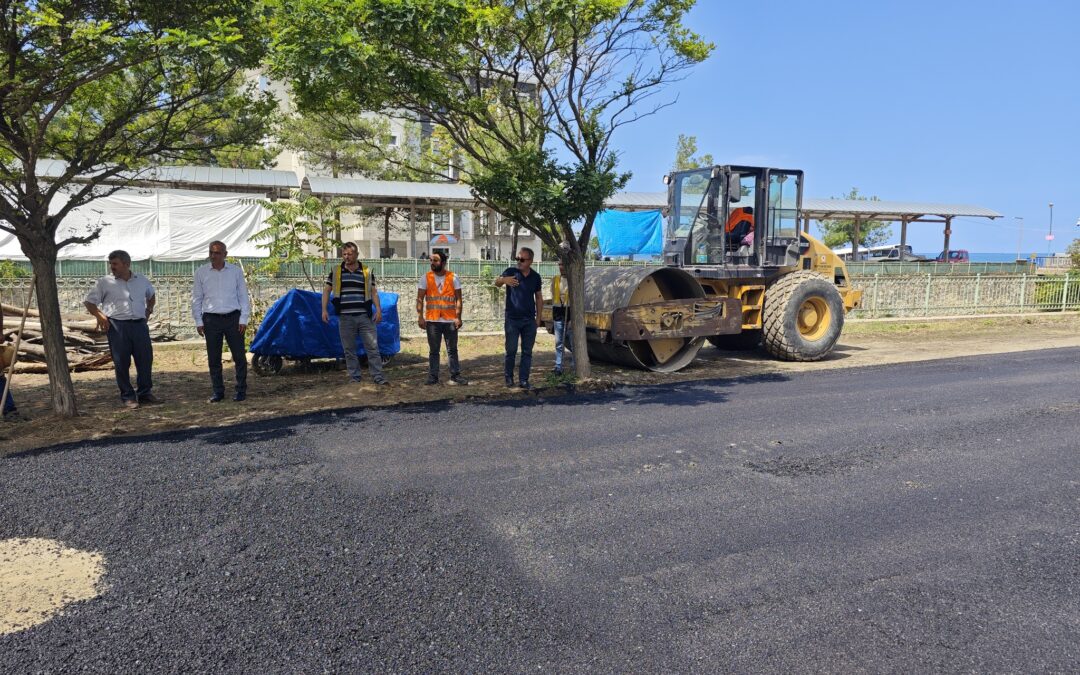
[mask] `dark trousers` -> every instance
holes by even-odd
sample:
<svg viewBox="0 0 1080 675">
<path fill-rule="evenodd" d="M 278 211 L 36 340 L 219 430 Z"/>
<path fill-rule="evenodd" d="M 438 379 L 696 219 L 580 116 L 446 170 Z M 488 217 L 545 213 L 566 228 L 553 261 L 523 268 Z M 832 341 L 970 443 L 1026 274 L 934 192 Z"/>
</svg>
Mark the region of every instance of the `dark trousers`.
<svg viewBox="0 0 1080 675">
<path fill-rule="evenodd" d="M 110 318 L 109 323 L 108 340 L 114 365 L 115 377 L 122 400 L 137 400 L 151 393 L 153 352 L 147 323 L 145 319 L 129 320 L 118 320 Z M 132 359 L 137 372 L 136 389 L 132 388 L 129 372 Z"/>
<path fill-rule="evenodd" d="M 204 332 L 208 358 L 209 371 L 214 395 L 224 396 L 225 391 L 222 362 L 222 346 L 223 338 L 228 345 L 234 362 L 236 393 L 246 394 L 247 363 L 244 336 L 239 329 L 239 310 L 228 314 L 203 314 Z"/>
<path fill-rule="evenodd" d="M 445 341 L 448 356 L 450 377 L 457 377 L 460 373 L 460 367 L 458 355 L 458 330 L 455 322 L 443 322 L 427 321 L 426 326 L 429 348 L 429 377 L 437 379 L 440 367 L 440 359 L 442 342 Z"/>
<path fill-rule="evenodd" d="M 532 352 L 537 333 L 537 325 L 534 318 L 514 318 L 506 317 L 504 322 L 505 346 L 504 374 L 507 381 L 513 381 L 514 368 L 519 338 L 521 346 L 521 356 L 518 382 L 523 383 L 528 382 L 531 368 Z"/>
</svg>

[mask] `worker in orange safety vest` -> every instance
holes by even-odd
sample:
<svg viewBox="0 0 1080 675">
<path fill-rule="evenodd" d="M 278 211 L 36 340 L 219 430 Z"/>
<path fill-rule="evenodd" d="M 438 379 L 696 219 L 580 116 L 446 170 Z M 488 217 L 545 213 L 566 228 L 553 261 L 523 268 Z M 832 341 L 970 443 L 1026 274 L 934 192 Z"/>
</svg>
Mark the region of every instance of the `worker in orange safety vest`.
<svg viewBox="0 0 1080 675">
<path fill-rule="evenodd" d="M 458 332 L 462 325 L 463 300 L 460 280 L 453 272 L 447 269 L 447 257 L 445 253 L 437 251 L 430 254 L 430 270 L 418 282 L 416 307 L 419 327 L 427 332 L 429 351 L 429 372 L 425 384 L 434 385 L 439 383 L 440 356 L 443 341 L 447 349 L 451 384 L 467 385 L 468 381 L 461 376 L 458 354 Z"/>
</svg>

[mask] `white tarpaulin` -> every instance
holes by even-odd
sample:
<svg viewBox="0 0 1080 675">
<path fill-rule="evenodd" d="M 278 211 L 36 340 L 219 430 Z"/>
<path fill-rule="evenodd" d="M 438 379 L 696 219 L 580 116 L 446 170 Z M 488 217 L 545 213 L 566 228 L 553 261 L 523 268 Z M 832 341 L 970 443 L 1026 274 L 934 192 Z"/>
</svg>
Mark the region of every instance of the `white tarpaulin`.
<svg viewBox="0 0 1080 675">
<path fill-rule="evenodd" d="M 103 260 L 113 250 L 124 249 L 136 260 L 152 259 L 166 261 L 202 260 L 206 258 L 209 243 L 214 240 L 224 241 L 231 256 L 265 257 L 267 253 L 248 238 L 263 228 L 267 211 L 257 204 L 243 202 L 263 198 L 261 194 L 246 194 L 158 189 L 124 189 L 73 210 L 61 224 L 56 239 L 60 241 L 74 235 L 84 235 L 103 225 L 100 236 L 90 244 L 65 246 L 57 257 L 66 260 Z M 0 230 L 0 259 L 26 259 L 16 238 L 7 232 Z M 54 201 L 52 212 L 57 211 L 67 198 L 61 194 Z"/>
</svg>

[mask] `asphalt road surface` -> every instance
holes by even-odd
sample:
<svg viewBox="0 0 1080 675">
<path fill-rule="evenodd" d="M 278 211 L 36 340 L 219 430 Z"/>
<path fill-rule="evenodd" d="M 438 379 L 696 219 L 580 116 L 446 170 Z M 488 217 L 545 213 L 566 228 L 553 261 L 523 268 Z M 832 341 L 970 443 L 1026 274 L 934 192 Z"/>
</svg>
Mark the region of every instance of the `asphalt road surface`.
<svg viewBox="0 0 1080 675">
<path fill-rule="evenodd" d="M 603 395 L 357 411 L 116 442 L 86 443 L 0 460 L 0 537 L 47 537 L 106 554 L 107 591 L 45 624 L 0 638 L 0 672 L 66 671 L 303 672 L 329 671 L 610 672 L 844 671 L 895 672 L 1077 672 L 1080 668 L 1080 348 L 625 390 Z"/>
</svg>

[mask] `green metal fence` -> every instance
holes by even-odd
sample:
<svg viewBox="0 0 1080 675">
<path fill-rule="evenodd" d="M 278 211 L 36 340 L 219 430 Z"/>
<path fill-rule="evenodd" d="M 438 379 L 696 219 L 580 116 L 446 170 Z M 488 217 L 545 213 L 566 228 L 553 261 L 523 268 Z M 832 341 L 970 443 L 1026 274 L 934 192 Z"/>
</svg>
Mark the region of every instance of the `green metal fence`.
<svg viewBox="0 0 1080 675">
<path fill-rule="evenodd" d="M 1080 272 L 1067 274 L 1047 275 L 1024 274 L 1016 275 L 940 275 L 928 274 L 897 277 L 886 274 L 852 277 L 853 283 L 864 292 L 860 307 L 851 314 L 855 318 L 923 317 L 958 315 L 967 316 L 1013 313 L 1066 311 L 1080 311 Z"/>
<path fill-rule="evenodd" d="M 190 277 L 198 267 L 205 264 L 206 260 L 186 261 L 164 261 L 149 259 L 132 261 L 133 271 L 155 278 L 170 277 Z M 363 259 L 364 264 L 372 268 L 378 277 L 418 277 L 429 269 L 427 259 L 399 259 Z M 449 268 L 462 277 L 494 277 L 506 268 L 516 265 L 513 261 L 477 260 L 451 260 Z M 108 262 L 103 260 L 64 260 L 56 262 L 57 277 L 96 277 L 109 273 Z M 275 276 L 281 278 L 305 278 L 305 270 L 314 277 L 323 276 L 332 265 L 340 263 L 340 259 L 329 259 L 325 262 L 302 265 L 298 263 L 283 264 Z M 626 266 L 659 265 L 659 262 L 619 260 L 615 261 L 586 261 L 588 266 Z M 534 267 L 545 277 L 557 273 L 557 263 L 553 261 L 538 262 Z M 265 258 L 244 258 L 232 259 L 245 266 L 261 265 Z M 29 263 L 16 261 L 17 265 L 29 271 Z"/>
<path fill-rule="evenodd" d="M 860 261 L 846 263 L 849 274 L 855 276 L 889 275 L 894 276 L 921 275 L 929 274 L 940 275 L 969 276 L 979 274 L 1034 274 L 1037 268 L 1034 263 L 1026 262 L 997 263 L 991 262 L 957 263 L 911 262 L 874 262 Z"/>
</svg>

